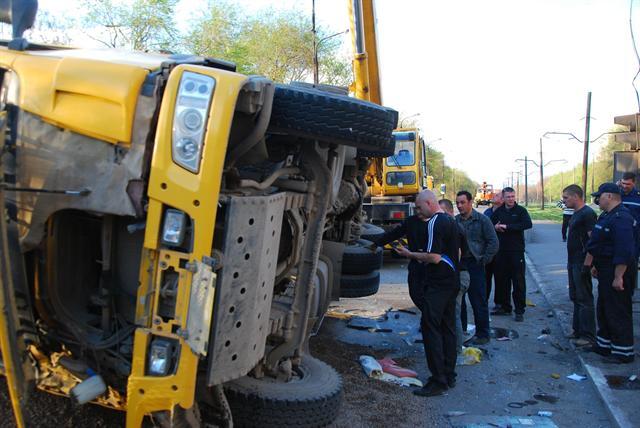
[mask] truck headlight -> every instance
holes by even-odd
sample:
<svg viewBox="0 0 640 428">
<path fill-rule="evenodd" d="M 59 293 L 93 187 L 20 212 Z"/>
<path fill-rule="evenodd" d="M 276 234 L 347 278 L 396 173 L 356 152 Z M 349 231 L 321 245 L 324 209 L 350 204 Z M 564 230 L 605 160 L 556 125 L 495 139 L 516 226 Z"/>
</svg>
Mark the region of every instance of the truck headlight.
<svg viewBox="0 0 640 428">
<path fill-rule="evenodd" d="M 165 214 L 161 242 L 166 245 L 175 246 L 180 246 L 183 242 L 185 234 L 186 224 L 186 214 L 180 210 L 172 209 L 166 209 Z"/>
<path fill-rule="evenodd" d="M 169 372 L 174 352 L 174 346 L 171 341 L 162 339 L 154 339 L 151 344 L 149 352 L 147 369 L 147 373 L 152 376 L 166 376 Z"/>
<path fill-rule="evenodd" d="M 173 120 L 172 145 L 172 157 L 175 163 L 190 171 L 195 173 L 199 172 L 207 120 L 211 100 L 215 86 L 215 78 L 187 71 L 181 77 Z"/>
</svg>

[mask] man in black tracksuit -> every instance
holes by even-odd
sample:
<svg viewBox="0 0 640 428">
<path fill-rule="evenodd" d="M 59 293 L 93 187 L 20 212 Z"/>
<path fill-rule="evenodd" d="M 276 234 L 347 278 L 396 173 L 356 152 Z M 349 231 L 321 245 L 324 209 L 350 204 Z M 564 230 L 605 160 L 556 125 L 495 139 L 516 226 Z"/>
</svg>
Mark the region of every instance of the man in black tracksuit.
<svg viewBox="0 0 640 428">
<path fill-rule="evenodd" d="M 515 200 L 515 189 L 507 187 L 502 190 L 504 205 L 494 211 L 491 219 L 497 233 L 499 241 L 499 250 L 495 260 L 494 274 L 496 281 L 495 296 L 496 294 L 496 302 L 502 306 L 491 314 L 496 315 L 508 315 L 512 312 L 511 299 L 511 284 L 513 284 L 513 301 L 515 308 L 515 321 L 524 321 L 523 316 L 526 304 L 526 289 L 524 252 L 525 248 L 524 231 L 533 227 L 528 211 L 523 207 L 517 204 Z"/>
<path fill-rule="evenodd" d="M 374 243 L 380 246 L 399 240 L 406 237 L 407 239 L 408 249 L 412 252 L 419 252 L 424 250 L 427 240 L 427 219 L 420 214 L 416 214 L 409 217 L 394 229 L 375 239 Z M 412 300 L 416 307 L 421 308 L 423 292 L 423 280 L 425 272 L 425 265 L 416 260 L 410 259 L 408 266 L 408 279 L 409 293 Z"/>
<path fill-rule="evenodd" d="M 429 380 L 422 389 L 415 390 L 414 394 L 424 396 L 434 396 L 443 394 L 447 389 L 455 387 L 456 381 L 455 367 L 456 363 L 455 304 L 459 288 L 458 275 L 460 250 L 459 241 L 459 230 L 455 219 L 445 213 L 438 204 L 435 194 L 429 190 L 423 190 L 416 199 L 416 211 L 425 218 L 429 218 L 427 226 L 427 241 L 423 251 L 413 252 L 401 246 L 395 249 L 398 253 L 410 259 L 424 263 L 424 274 L 420 280 L 423 290 L 422 304 L 419 306 L 422 312 L 421 323 L 423 339 L 428 367 L 431 373 Z"/>
</svg>

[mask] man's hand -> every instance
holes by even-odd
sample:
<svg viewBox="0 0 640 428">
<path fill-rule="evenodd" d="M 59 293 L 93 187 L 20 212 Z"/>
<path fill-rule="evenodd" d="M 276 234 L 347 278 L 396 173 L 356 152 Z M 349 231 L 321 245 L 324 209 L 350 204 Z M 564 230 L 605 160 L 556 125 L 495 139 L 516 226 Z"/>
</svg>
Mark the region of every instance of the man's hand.
<svg viewBox="0 0 640 428">
<path fill-rule="evenodd" d="M 494 227 L 497 232 L 504 232 L 506 230 L 507 226 L 505 224 L 501 224 L 499 221 Z"/>
<path fill-rule="evenodd" d="M 597 278 L 598 278 L 598 273 L 596 268 L 594 267 L 591 268 L 591 273 L 592 277 Z"/>
<path fill-rule="evenodd" d="M 401 245 L 398 245 L 394 247 L 394 249 L 396 252 L 398 254 L 407 258 L 412 258 L 410 257 L 412 253 L 411 251 L 410 251 L 405 247 Z"/>
<path fill-rule="evenodd" d="M 623 279 L 622 277 L 615 277 L 612 283 L 612 287 L 616 290 L 618 291 L 622 291 L 624 290 Z"/>
</svg>

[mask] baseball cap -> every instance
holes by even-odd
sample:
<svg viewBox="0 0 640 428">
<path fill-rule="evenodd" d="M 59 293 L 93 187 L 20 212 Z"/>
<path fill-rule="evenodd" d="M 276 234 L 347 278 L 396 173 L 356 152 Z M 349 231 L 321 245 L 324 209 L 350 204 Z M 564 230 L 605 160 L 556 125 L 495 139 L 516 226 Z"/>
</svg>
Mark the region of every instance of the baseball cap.
<svg viewBox="0 0 640 428">
<path fill-rule="evenodd" d="M 592 193 L 591 195 L 595 197 L 599 197 L 601 194 L 606 193 L 620 194 L 621 192 L 620 188 L 615 183 L 611 182 L 601 183 L 597 191 Z"/>
</svg>

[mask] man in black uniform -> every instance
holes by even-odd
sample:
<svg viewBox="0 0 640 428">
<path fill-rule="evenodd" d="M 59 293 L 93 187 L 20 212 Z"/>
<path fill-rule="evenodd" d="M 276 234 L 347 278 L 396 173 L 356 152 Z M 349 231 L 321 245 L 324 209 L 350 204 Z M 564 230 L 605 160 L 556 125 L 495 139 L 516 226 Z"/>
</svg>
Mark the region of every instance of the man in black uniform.
<svg viewBox="0 0 640 428">
<path fill-rule="evenodd" d="M 513 283 L 513 301 L 515 308 L 515 320 L 520 322 L 524 320 L 524 314 L 526 303 L 526 291 L 524 254 L 525 248 L 524 231 L 533 227 L 528 211 L 523 207 L 517 204 L 515 198 L 515 189 L 506 186 L 502 191 L 504 202 L 502 206 L 493 212 L 491 219 L 497 233 L 499 241 L 499 250 L 495 259 L 494 272 L 496 281 L 495 293 L 498 299 L 494 301 L 502 306 L 491 314 L 496 315 L 509 315 L 511 311 L 511 286 Z"/>
<path fill-rule="evenodd" d="M 599 218 L 593 230 L 587 246 L 587 256 L 584 263 L 587 267 L 592 264 L 591 274 L 598 279 L 598 296 L 596 312 L 598 324 L 596 343 L 590 350 L 606 357 L 610 362 L 621 363 L 631 363 L 634 359 L 632 309 L 633 277 L 632 269 L 635 269 L 636 253 L 635 220 L 628 209 L 622 205 L 620 189 L 613 183 L 603 183 L 593 195 L 597 198 L 599 206 L 604 212 Z"/>
<path fill-rule="evenodd" d="M 567 265 L 570 299 L 573 303 L 573 333 L 572 341 L 574 345 L 579 346 L 592 345 L 595 341 L 595 317 L 592 280 L 589 269 L 584 266 L 589 238 L 597 220 L 597 215 L 584 201 L 584 193 L 580 186 L 573 184 L 563 189 L 562 199 L 567 208 L 574 210 L 569 221 L 567 247 Z"/>
<path fill-rule="evenodd" d="M 435 194 L 428 189 L 419 194 L 416 200 L 416 211 L 429 220 L 427 227 L 427 242 L 423 252 L 413 252 L 399 245 L 396 250 L 399 254 L 426 264 L 425 273 L 422 282 L 424 289 L 421 308 L 422 314 L 421 323 L 424 347 L 431 376 L 428 382 L 422 389 L 414 391 L 414 394 L 424 396 L 434 396 L 443 394 L 447 389 L 455 386 L 456 343 L 455 324 L 455 300 L 458 293 L 458 277 L 457 272 L 460 249 L 457 225 L 455 219 L 443 212 L 439 205 Z"/>
</svg>

